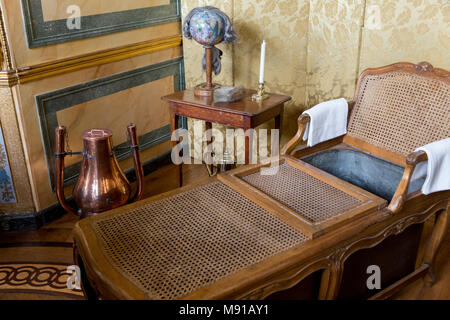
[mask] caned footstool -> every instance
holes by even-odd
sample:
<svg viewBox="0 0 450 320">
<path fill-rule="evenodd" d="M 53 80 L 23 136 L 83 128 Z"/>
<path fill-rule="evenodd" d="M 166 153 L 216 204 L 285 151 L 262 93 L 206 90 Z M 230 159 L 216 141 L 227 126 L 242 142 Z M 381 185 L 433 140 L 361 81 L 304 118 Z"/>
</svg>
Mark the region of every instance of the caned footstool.
<svg viewBox="0 0 450 320">
<path fill-rule="evenodd" d="M 364 221 L 353 225 L 354 229 L 361 229 L 383 216 L 376 211 L 386 205 L 386 201 L 376 196 L 294 158 L 284 157 L 270 167 L 261 165 L 245 166 L 195 185 L 189 186 L 90 218 L 82 220 L 76 225 L 74 234 L 76 263 L 82 268 L 84 289 L 88 297 L 100 297 L 106 299 L 231 299 L 264 298 L 274 293 L 291 287 L 316 270 L 328 270 L 328 249 L 343 238 L 336 231 L 343 228 L 348 221 Z M 323 277 L 331 277 L 325 271 Z"/>
</svg>

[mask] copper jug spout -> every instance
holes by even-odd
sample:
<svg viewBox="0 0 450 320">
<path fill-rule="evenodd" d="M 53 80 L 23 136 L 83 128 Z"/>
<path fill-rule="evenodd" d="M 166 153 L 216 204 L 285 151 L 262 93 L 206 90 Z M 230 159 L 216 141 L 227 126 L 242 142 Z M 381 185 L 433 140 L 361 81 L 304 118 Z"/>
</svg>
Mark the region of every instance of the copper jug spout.
<svg viewBox="0 0 450 320">
<path fill-rule="evenodd" d="M 142 195 L 144 178 L 142 164 L 140 158 L 135 124 L 132 124 L 127 127 L 127 131 L 130 137 L 132 151 L 138 184 L 136 194 L 132 196 L 132 189 L 130 184 L 126 177 L 120 168 L 114 153 L 111 140 L 112 136 L 112 132 L 107 129 L 93 129 L 86 131 L 83 135 L 84 149 L 82 153 L 83 157 L 79 177 L 73 189 L 73 198 L 79 209 L 77 210 L 71 207 L 67 202 L 64 196 L 63 176 L 64 166 L 64 157 L 70 153 L 64 152 L 64 142 L 66 130 L 63 126 L 56 129 L 57 140 L 56 165 L 57 172 L 56 177 L 56 192 L 58 200 L 64 209 L 70 212 L 79 214 L 82 218 L 93 215 L 116 208 L 130 202 L 135 201 L 140 199 Z"/>
</svg>

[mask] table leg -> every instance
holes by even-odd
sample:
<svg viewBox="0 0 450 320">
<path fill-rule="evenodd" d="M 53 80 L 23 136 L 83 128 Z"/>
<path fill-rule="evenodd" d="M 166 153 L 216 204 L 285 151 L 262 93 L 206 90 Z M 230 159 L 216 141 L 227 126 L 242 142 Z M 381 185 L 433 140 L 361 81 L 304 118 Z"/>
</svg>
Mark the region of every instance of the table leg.
<svg viewBox="0 0 450 320">
<path fill-rule="evenodd" d="M 284 108 L 282 108 L 279 115 L 275 117 L 275 129 L 278 129 L 279 131 L 279 136 L 280 140 L 279 143 L 281 143 L 281 133 L 283 120 Z"/>
<path fill-rule="evenodd" d="M 251 127 L 246 127 L 242 129 L 244 129 L 245 137 L 245 164 L 249 164 L 252 163 L 253 157 L 253 131 Z M 248 133 L 247 135 L 247 130 L 251 130 Z"/>
<path fill-rule="evenodd" d="M 179 121 L 180 117 L 176 114 L 176 106 L 173 104 L 171 104 L 170 109 L 170 120 L 171 128 L 172 132 L 173 132 L 179 128 Z M 182 172 L 182 162 L 179 166 L 178 164 L 176 169 L 177 173 L 177 178 L 179 187 L 182 187 L 183 183 Z M 173 141 L 172 144 L 174 148 L 178 143 L 177 141 Z"/>
<path fill-rule="evenodd" d="M 212 123 L 207 121 L 205 121 L 205 127 L 206 133 L 207 131 L 212 129 Z M 212 139 L 212 135 L 211 134 L 207 134 L 207 139 L 211 144 L 213 143 Z M 213 172 L 213 164 L 207 164 L 205 165 L 209 167 L 209 172 Z M 212 157 L 212 154 L 211 155 Z"/>
</svg>

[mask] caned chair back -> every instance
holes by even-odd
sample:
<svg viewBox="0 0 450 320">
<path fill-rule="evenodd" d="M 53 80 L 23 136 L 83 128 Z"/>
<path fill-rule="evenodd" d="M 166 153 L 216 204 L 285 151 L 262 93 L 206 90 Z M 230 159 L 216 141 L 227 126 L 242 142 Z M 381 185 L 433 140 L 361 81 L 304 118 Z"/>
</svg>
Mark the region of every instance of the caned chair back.
<svg viewBox="0 0 450 320">
<path fill-rule="evenodd" d="M 365 70 L 361 75 L 358 82 L 355 98 L 355 104 L 349 117 L 348 130 L 348 136 L 363 145 L 404 158 L 418 147 L 439 140 L 450 137 L 450 72 L 435 68 L 425 61 L 416 65 L 409 63 L 398 63 L 384 67 Z"/>
</svg>

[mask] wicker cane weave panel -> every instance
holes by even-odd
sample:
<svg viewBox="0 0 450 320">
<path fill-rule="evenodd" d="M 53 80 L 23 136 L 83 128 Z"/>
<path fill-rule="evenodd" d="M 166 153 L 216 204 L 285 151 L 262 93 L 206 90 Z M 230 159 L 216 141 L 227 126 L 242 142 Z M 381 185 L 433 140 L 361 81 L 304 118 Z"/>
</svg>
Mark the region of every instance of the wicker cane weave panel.
<svg viewBox="0 0 450 320">
<path fill-rule="evenodd" d="M 284 223 L 276 217 L 245 198 L 220 182 L 214 182 L 182 193 L 147 204 L 128 212 L 108 217 L 94 224 L 94 228 L 103 243 L 106 255 L 112 264 L 137 286 L 148 293 L 149 297 L 155 299 L 174 299 L 182 297 L 191 292 L 308 240 L 305 236 Z"/>
<path fill-rule="evenodd" d="M 276 173 L 263 175 L 259 172 L 241 178 L 251 185 L 304 216 L 315 223 L 323 222 L 340 215 L 355 207 L 363 202 L 342 191 L 301 171 L 286 164 L 266 170 L 279 170 Z"/>
<path fill-rule="evenodd" d="M 450 85 L 446 82 L 405 72 L 393 72 L 385 74 L 366 76 L 361 83 L 360 92 L 349 122 L 348 133 L 355 137 L 382 148 L 405 156 L 412 152 L 419 147 L 435 141 L 450 137 Z"/>
</svg>

